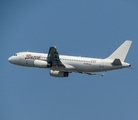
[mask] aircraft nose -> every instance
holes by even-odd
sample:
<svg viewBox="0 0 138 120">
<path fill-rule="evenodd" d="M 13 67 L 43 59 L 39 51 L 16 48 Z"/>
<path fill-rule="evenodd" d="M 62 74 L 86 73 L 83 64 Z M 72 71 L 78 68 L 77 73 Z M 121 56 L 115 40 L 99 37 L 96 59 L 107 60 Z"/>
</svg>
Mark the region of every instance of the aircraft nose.
<svg viewBox="0 0 138 120">
<path fill-rule="evenodd" d="M 8 61 L 13 64 L 16 64 L 16 58 L 15 60 L 14 56 L 12 56 L 8 58 Z"/>
<path fill-rule="evenodd" d="M 12 62 L 12 57 L 9 57 L 8 60 L 11 64 Z"/>
<path fill-rule="evenodd" d="M 18 66 L 19 62 L 19 58 L 16 56 L 12 56 L 8 58 L 8 61 L 13 64 L 17 64 Z"/>
</svg>

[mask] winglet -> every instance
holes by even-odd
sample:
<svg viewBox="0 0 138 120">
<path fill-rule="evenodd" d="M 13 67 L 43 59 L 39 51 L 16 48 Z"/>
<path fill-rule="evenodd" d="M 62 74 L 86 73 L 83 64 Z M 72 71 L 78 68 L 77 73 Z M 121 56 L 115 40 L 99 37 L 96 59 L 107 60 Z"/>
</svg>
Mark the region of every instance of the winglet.
<svg viewBox="0 0 138 120">
<path fill-rule="evenodd" d="M 119 60 L 123 62 L 124 61 L 126 57 L 132 42 L 133 41 L 127 40 L 117 49 L 117 50 L 110 55 L 107 59 L 115 60 L 116 59 L 121 59 Z"/>
</svg>

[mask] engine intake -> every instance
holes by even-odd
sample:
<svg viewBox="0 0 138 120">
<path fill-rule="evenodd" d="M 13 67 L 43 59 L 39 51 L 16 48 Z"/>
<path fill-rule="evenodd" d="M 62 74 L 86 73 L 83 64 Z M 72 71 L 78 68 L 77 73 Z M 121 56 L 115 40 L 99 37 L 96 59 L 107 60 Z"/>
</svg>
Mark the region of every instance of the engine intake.
<svg viewBox="0 0 138 120">
<path fill-rule="evenodd" d="M 69 73 L 68 72 L 58 71 L 54 70 L 50 70 L 50 75 L 54 77 L 68 77 Z"/>
</svg>

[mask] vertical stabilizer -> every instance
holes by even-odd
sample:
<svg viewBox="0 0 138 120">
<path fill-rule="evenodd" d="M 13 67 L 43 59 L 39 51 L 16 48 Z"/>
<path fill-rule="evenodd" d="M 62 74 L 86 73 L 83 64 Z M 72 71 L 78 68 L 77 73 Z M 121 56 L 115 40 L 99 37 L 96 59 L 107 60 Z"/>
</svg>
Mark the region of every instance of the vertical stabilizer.
<svg viewBox="0 0 138 120">
<path fill-rule="evenodd" d="M 119 47 L 119 48 L 110 55 L 107 59 L 115 60 L 113 59 L 119 59 L 123 62 L 124 61 L 126 57 L 132 42 L 133 41 L 127 40 Z"/>
</svg>

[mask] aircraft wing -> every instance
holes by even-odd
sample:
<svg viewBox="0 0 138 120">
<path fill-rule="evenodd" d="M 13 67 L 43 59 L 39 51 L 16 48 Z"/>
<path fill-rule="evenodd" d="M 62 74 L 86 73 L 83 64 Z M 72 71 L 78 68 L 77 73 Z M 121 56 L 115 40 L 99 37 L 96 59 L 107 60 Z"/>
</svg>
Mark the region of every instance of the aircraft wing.
<svg viewBox="0 0 138 120">
<path fill-rule="evenodd" d="M 52 64 L 52 66 L 61 67 L 65 67 L 60 60 L 59 55 L 57 51 L 55 45 L 54 47 L 50 47 L 47 58 L 47 62 Z"/>
</svg>

